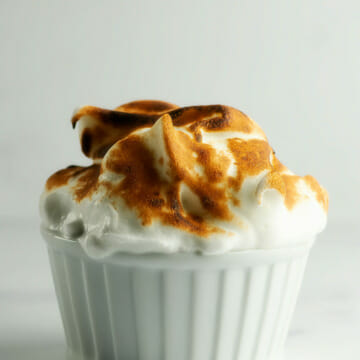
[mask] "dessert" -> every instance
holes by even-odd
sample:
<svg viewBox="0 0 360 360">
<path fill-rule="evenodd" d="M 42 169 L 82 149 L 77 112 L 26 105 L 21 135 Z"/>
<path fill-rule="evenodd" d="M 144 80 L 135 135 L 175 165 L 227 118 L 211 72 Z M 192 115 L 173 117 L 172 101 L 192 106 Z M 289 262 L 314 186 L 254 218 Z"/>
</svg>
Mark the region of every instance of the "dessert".
<svg viewBox="0 0 360 360">
<path fill-rule="evenodd" d="M 199 252 L 207 254 L 216 254 L 247 249 L 283 247 L 312 239 L 326 225 L 327 203 L 327 193 L 311 175 L 301 177 L 294 174 L 279 161 L 260 127 L 239 110 L 223 105 L 179 107 L 169 103 L 150 101 L 137 101 L 109 110 L 88 106 L 79 109 L 72 118 L 72 124 L 79 129 L 82 152 L 94 162 L 88 167 L 71 166 L 57 172 L 48 179 L 41 203 L 43 225 L 67 238 L 76 238 L 90 255 L 101 256 L 120 251 L 136 253 L 157 252 L 169 253 L 180 252 Z"/>
<path fill-rule="evenodd" d="M 326 226 L 328 194 L 311 175 L 297 176 L 279 161 L 261 128 L 242 112 L 229 106 L 215 105 L 180 107 L 170 103 L 146 100 L 128 103 L 111 110 L 86 105 L 76 111 L 71 119 L 73 127 L 78 129 L 82 151 L 92 162 L 87 166 L 70 166 L 55 173 L 48 179 L 40 199 L 41 231 L 46 240 L 69 352 L 83 359 L 201 360 L 216 359 L 268 360 L 280 358 L 309 251 L 316 236 Z"/>
</svg>

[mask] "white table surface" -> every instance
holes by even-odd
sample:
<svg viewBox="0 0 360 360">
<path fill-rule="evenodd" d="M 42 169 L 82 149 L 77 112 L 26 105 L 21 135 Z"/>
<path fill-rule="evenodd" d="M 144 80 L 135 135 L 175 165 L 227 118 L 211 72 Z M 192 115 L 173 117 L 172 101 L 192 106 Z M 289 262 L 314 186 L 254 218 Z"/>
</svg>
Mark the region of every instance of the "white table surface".
<svg viewBox="0 0 360 360">
<path fill-rule="evenodd" d="M 319 238 L 312 250 L 287 342 L 284 360 L 360 360 L 360 234 L 357 224 L 329 224 L 328 228 Z M 0 360 L 7 360 L 62 360 L 66 358 L 62 328 L 50 274 L 45 245 L 39 235 L 37 219 L 0 219 Z"/>
</svg>

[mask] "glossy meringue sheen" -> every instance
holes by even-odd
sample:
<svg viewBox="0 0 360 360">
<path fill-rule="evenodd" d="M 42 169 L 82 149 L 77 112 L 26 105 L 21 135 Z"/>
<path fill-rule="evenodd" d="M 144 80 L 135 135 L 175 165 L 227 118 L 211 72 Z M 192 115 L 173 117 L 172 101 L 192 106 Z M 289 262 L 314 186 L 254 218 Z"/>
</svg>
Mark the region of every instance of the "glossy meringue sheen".
<svg viewBox="0 0 360 360">
<path fill-rule="evenodd" d="M 88 105 L 79 109 L 72 118 L 72 124 L 79 129 L 81 147 L 85 155 L 94 161 L 89 167 L 71 166 L 55 173 L 48 180 L 40 202 L 41 213 L 44 227 L 64 237 L 79 241 L 87 253 L 94 256 L 103 256 L 119 251 L 138 253 L 157 252 L 199 252 L 210 254 L 257 248 L 274 248 L 311 240 L 325 227 L 328 203 L 327 193 L 310 174 L 303 177 L 295 175 L 279 162 L 260 127 L 246 115 L 231 107 L 220 105 L 181 107 L 161 101 L 134 101 L 110 111 Z"/>
</svg>

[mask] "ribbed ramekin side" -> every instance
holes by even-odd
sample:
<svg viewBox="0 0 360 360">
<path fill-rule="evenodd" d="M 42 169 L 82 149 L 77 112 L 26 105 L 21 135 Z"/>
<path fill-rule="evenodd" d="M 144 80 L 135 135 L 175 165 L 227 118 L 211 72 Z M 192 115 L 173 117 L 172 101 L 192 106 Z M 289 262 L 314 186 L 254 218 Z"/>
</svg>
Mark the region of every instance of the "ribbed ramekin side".
<svg viewBox="0 0 360 360">
<path fill-rule="evenodd" d="M 50 248 L 48 250 L 55 287 L 58 302 L 64 327 L 66 340 L 69 350 L 84 359 L 101 359 L 105 358 L 114 359 L 114 349 L 111 337 L 110 317 L 109 310 L 106 300 L 106 296 L 103 266 L 99 263 L 74 255 L 69 254 L 68 252 Z"/>
<path fill-rule="evenodd" d="M 307 254 L 302 257 L 293 260 L 287 264 L 288 270 L 286 274 L 286 279 L 282 287 L 281 296 L 281 307 L 278 312 L 277 321 L 274 328 L 268 349 L 268 358 L 271 360 L 276 360 L 281 359 L 284 348 L 285 341 L 288 333 L 289 326 L 291 321 L 302 280 L 307 260 Z"/>
<path fill-rule="evenodd" d="M 111 264 L 103 264 L 102 267 L 104 278 L 106 293 L 106 302 L 105 304 L 108 308 L 109 320 L 109 324 L 115 359 L 139 359 L 138 339 L 137 328 L 136 324 L 137 320 L 137 315 L 133 287 L 134 270 L 127 267 L 115 266 Z"/>
<path fill-rule="evenodd" d="M 217 360 L 267 360 L 276 355 L 281 354 L 283 343 L 291 317 L 299 287 L 299 280 L 301 279 L 306 260 L 292 260 L 284 262 L 235 270 L 224 271 L 221 300 L 219 304 L 217 321 L 213 323 L 218 335 L 214 340 L 215 345 L 212 359 Z"/>
<path fill-rule="evenodd" d="M 277 359 L 281 353 L 304 270 L 307 254 L 278 262 L 234 267 L 185 267 L 159 268 L 94 260 L 80 253 L 73 253 L 49 247 L 49 255 L 60 309 L 69 348 L 84 359 L 135 360 L 261 360 Z"/>
<path fill-rule="evenodd" d="M 68 347 L 73 348 L 75 347 L 74 342 L 75 342 L 74 327 L 73 322 L 71 316 L 71 308 L 68 300 L 67 291 L 67 285 L 65 280 L 64 273 L 63 262 L 61 254 L 57 251 L 50 247 L 48 247 L 48 252 L 51 269 L 56 295 L 60 312 L 62 322 L 64 329 L 66 341 Z"/>
</svg>

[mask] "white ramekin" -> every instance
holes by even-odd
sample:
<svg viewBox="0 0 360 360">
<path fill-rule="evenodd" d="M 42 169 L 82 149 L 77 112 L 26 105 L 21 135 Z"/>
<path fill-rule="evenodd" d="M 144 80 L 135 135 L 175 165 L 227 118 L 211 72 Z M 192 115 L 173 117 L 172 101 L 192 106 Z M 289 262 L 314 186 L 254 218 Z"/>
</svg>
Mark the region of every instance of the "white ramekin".
<svg viewBox="0 0 360 360">
<path fill-rule="evenodd" d="M 214 256 L 204 256 L 193 254 L 176 254 L 172 255 L 158 254 L 136 255 L 120 253 L 100 260 L 89 258 L 77 242 L 64 239 L 42 229 L 42 233 L 47 242 L 50 262 L 70 356 L 78 359 L 117 360 L 276 360 L 281 358 L 284 343 L 304 271 L 310 244 L 291 248 L 268 250 L 253 250 Z"/>
</svg>

